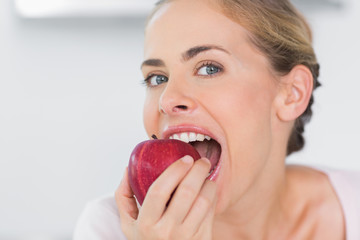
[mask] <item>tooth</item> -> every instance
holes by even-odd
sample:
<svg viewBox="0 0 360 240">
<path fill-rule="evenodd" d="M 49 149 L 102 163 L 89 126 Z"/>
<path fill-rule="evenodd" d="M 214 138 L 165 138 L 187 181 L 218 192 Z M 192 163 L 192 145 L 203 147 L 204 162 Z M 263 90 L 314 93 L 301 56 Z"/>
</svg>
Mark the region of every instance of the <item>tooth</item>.
<svg viewBox="0 0 360 240">
<path fill-rule="evenodd" d="M 211 140 L 211 137 L 205 135 L 205 139 L 210 140 Z"/>
<path fill-rule="evenodd" d="M 180 138 L 181 141 L 188 143 L 189 141 L 189 137 L 187 133 L 181 133 Z"/>
<path fill-rule="evenodd" d="M 192 142 L 196 141 L 196 134 L 194 132 L 190 132 L 189 135 L 189 141 Z"/>
<path fill-rule="evenodd" d="M 203 134 L 197 134 L 196 139 L 198 141 L 204 141 L 205 138 Z"/>
<path fill-rule="evenodd" d="M 170 136 L 169 139 L 173 139 L 173 136 Z"/>
<path fill-rule="evenodd" d="M 173 139 L 180 140 L 180 137 L 176 134 L 174 134 L 173 137 Z"/>
</svg>

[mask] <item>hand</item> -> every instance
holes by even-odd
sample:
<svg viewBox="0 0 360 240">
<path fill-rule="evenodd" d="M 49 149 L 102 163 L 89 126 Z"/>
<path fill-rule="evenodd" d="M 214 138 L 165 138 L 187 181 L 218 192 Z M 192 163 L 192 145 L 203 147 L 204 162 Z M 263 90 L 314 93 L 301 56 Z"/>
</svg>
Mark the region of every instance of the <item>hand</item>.
<svg viewBox="0 0 360 240">
<path fill-rule="evenodd" d="M 191 157 L 186 156 L 168 167 L 150 187 L 140 210 L 137 207 L 135 198 L 128 181 L 127 168 L 120 185 L 116 191 L 115 196 L 121 220 L 122 229 L 125 235 L 129 240 L 158 239 L 174 240 L 179 239 L 183 240 L 188 239 L 210 240 L 212 237 L 212 227 L 214 216 L 216 201 L 216 183 L 206 179 L 211 166 L 210 162 L 204 158 L 194 162 Z M 171 195 L 176 188 L 176 190 L 167 208 L 166 206 Z"/>
</svg>

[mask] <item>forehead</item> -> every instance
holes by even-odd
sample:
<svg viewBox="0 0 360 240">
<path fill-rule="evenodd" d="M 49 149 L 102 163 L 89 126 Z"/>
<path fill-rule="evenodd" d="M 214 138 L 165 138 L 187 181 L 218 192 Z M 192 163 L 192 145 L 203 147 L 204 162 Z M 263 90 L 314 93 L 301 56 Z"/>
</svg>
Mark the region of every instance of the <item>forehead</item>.
<svg viewBox="0 0 360 240">
<path fill-rule="evenodd" d="M 170 48 L 174 52 L 185 50 L 198 45 L 210 44 L 222 46 L 231 51 L 235 51 L 242 45 L 247 43 L 247 32 L 240 24 L 233 21 L 222 13 L 220 7 L 214 3 L 207 0 L 175 0 L 162 6 L 154 15 L 148 24 L 145 33 L 145 57 L 153 57 L 162 53 L 168 53 Z"/>
</svg>

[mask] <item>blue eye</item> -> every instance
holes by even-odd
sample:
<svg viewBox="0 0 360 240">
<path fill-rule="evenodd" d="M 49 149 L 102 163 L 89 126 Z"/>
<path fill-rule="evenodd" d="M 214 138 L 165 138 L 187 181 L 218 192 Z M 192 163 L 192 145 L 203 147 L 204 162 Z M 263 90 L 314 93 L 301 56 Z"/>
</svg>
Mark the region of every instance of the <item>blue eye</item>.
<svg viewBox="0 0 360 240">
<path fill-rule="evenodd" d="M 150 75 L 149 77 L 145 79 L 145 81 L 147 84 L 147 85 L 151 87 L 159 85 L 168 81 L 168 78 L 166 76 L 162 75 Z"/>
<path fill-rule="evenodd" d="M 222 71 L 222 68 L 210 63 L 206 63 L 198 69 L 197 74 L 203 76 L 210 76 Z"/>
</svg>

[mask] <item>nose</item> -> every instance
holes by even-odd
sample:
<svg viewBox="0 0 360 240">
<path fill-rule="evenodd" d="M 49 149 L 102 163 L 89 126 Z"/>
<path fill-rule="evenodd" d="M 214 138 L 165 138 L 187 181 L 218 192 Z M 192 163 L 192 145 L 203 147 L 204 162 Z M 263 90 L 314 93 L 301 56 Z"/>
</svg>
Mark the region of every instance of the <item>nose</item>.
<svg viewBox="0 0 360 240">
<path fill-rule="evenodd" d="M 196 103 L 195 99 L 192 95 L 191 87 L 184 82 L 177 82 L 169 80 L 160 97 L 159 104 L 159 111 L 164 114 L 169 115 L 187 114 L 193 112 L 196 108 Z"/>
</svg>

